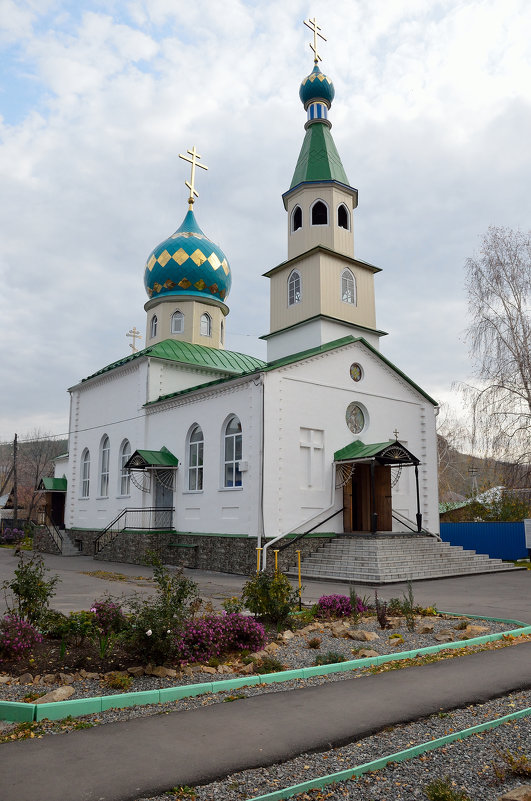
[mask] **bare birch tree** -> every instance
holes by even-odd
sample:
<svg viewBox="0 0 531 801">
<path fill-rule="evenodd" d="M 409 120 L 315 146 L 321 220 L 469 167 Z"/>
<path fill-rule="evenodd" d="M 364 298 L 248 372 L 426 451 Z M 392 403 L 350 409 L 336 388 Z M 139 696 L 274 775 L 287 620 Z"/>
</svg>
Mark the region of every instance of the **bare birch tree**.
<svg viewBox="0 0 531 801">
<path fill-rule="evenodd" d="M 531 357 L 530 353 L 531 263 L 531 231 L 526 233 L 506 228 L 490 227 L 484 237 L 479 255 L 466 261 L 466 287 L 471 321 L 467 333 L 474 369 L 475 385 L 465 387 L 473 415 L 475 445 L 482 444 L 486 453 L 523 464 L 531 462 Z"/>
</svg>

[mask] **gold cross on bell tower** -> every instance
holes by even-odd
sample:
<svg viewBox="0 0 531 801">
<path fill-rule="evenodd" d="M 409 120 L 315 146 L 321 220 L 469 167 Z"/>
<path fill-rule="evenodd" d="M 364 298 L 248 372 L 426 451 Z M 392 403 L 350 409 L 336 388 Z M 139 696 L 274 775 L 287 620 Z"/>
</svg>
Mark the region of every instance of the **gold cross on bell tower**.
<svg viewBox="0 0 531 801">
<path fill-rule="evenodd" d="M 194 196 L 198 198 L 198 193 L 195 188 L 195 168 L 197 166 L 208 171 L 208 167 L 198 161 L 201 157 L 197 152 L 194 144 L 191 150 L 187 150 L 187 152 L 191 157 L 181 154 L 178 156 L 191 164 L 191 174 L 190 181 L 185 181 L 185 185 L 189 188 L 190 192 L 189 203 L 189 209 L 192 209 L 194 201 Z"/>
<path fill-rule="evenodd" d="M 129 344 L 130 348 L 132 349 L 133 353 L 136 353 L 138 349 L 136 347 L 136 339 L 142 339 L 142 334 L 137 330 L 135 325 L 125 336 L 130 337 L 133 339 L 133 342 Z"/>
<path fill-rule="evenodd" d="M 315 18 L 303 22 L 314 33 L 314 39 L 313 46 L 310 42 L 309 45 L 312 50 L 314 54 L 314 63 L 316 64 L 323 59 L 321 57 L 318 53 L 317 46 L 318 45 L 317 36 L 326 41 L 328 40 L 320 33 L 321 29 L 317 24 Z"/>
</svg>

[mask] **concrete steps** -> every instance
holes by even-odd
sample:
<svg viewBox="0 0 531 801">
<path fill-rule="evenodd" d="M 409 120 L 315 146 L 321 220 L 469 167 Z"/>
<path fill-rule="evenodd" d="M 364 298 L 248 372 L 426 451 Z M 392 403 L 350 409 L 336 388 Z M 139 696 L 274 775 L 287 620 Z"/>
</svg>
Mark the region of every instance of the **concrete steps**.
<svg viewBox="0 0 531 801">
<path fill-rule="evenodd" d="M 487 555 L 438 541 L 432 537 L 406 533 L 402 534 L 378 533 L 373 537 L 355 534 L 350 537 L 339 537 L 329 542 L 304 559 L 301 564 L 301 573 L 304 578 L 341 581 L 364 584 L 383 584 L 411 580 L 417 580 L 514 570 L 518 568 L 499 559 L 492 559 Z M 295 565 L 286 572 L 288 576 L 297 576 L 297 569 Z"/>
<path fill-rule="evenodd" d="M 62 546 L 61 555 L 65 557 L 71 557 L 83 555 L 79 549 L 72 541 L 69 535 L 65 530 L 61 530 L 60 532 L 62 536 Z"/>
</svg>

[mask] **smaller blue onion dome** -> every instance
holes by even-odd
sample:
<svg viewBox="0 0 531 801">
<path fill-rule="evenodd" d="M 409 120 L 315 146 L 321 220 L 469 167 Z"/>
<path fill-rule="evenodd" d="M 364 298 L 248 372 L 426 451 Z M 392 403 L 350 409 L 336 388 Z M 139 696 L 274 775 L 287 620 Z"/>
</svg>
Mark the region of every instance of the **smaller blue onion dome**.
<svg viewBox="0 0 531 801">
<path fill-rule="evenodd" d="M 306 108 L 309 103 L 315 100 L 320 99 L 324 100 L 330 107 L 335 95 L 335 91 L 332 81 L 325 75 L 321 71 L 317 63 L 310 74 L 302 81 L 299 92 L 300 99 Z"/>
<path fill-rule="evenodd" d="M 207 297 L 223 303 L 231 290 L 231 273 L 229 264 L 221 248 L 208 239 L 198 225 L 192 210 L 189 210 L 177 231 L 153 250 L 146 263 L 144 278 L 145 289 L 150 299 L 167 295 L 183 295 L 201 298 Z"/>
</svg>

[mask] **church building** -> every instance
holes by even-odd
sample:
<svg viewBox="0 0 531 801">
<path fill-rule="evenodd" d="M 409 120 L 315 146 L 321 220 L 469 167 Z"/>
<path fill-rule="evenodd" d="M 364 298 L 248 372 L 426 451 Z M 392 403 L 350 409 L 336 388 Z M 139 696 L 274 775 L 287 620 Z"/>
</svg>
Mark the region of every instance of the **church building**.
<svg viewBox="0 0 531 801">
<path fill-rule="evenodd" d="M 325 543 L 343 536 L 372 538 L 406 532 L 438 540 L 436 402 L 381 353 L 375 306 L 375 280 L 381 269 L 355 256 L 354 218 L 359 194 L 349 181 L 331 134 L 332 80 L 322 72 L 316 42 L 319 30 L 314 21 L 314 68 L 302 81 L 299 93 L 306 115 L 304 139 L 289 187 L 282 196 L 286 213 L 287 259 L 264 273 L 270 285 L 270 330 L 262 337 L 267 343 L 267 361 L 225 349 L 232 275 L 227 256 L 200 226 L 194 209 L 202 159 L 194 147 L 183 156 L 190 166 L 188 209 L 178 229 L 153 249 L 145 264 L 146 347 L 98 370 L 71 388 L 69 452 L 55 462 L 65 507 L 48 531 L 58 549 L 66 542 L 103 560 L 142 562 L 149 548 L 157 548 L 166 563 L 246 574 L 273 561 L 272 550 L 294 543 L 281 552 L 281 566 L 294 565 L 296 549 L 306 557 Z"/>
</svg>

